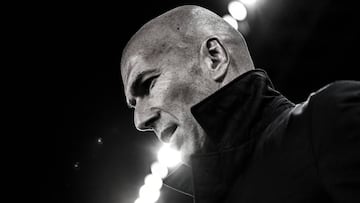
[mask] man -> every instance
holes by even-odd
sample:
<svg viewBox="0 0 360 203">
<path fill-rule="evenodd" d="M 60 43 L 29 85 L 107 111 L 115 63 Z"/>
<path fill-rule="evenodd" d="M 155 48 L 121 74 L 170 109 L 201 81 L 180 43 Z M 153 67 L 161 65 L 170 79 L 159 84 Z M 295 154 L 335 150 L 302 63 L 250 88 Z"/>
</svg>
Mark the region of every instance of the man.
<svg viewBox="0 0 360 203">
<path fill-rule="evenodd" d="M 360 83 L 355 81 L 341 81 L 332 83 L 313 94 L 303 103 L 295 105 L 274 89 L 265 72 L 259 69 L 255 69 L 244 38 L 220 17 L 208 10 L 197 6 L 181 6 L 160 15 L 144 25 L 129 41 L 123 52 L 121 64 L 121 72 L 128 105 L 134 108 L 134 121 L 137 129 L 143 131 L 149 130 L 154 131 L 160 140 L 181 151 L 184 164 L 167 178 L 166 184 L 184 193 L 192 196 L 197 203 L 210 202 L 360 202 Z"/>
</svg>

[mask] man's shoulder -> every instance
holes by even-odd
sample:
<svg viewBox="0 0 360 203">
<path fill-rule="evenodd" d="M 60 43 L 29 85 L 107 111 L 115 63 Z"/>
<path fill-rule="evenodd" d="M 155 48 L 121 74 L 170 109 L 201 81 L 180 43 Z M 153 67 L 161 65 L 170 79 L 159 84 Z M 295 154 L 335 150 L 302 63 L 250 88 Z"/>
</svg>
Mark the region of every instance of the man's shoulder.
<svg viewBox="0 0 360 203">
<path fill-rule="evenodd" d="M 309 113 L 313 116 L 318 116 L 325 120 L 332 117 L 326 116 L 325 115 L 335 114 L 337 110 L 341 110 L 347 103 L 357 105 L 355 104 L 360 104 L 360 81 L 345 80 L 341 80 L 330 83 L 315 91 L 310 94 L 307 100 L 301 103 L 297 104 L 293 111 L 292 115 L 304 115 L 304 113 Z"/>
<path fill-rule="evenodd" d="M 355 194 L 355 189 L 351 187 L 359 183 L 359 171 L 360 153 L 359 149 L 360 145 L 360 82 L 356 81 L 337 81 L 326 86 L 313 94 L 309 99 L 309 109 L 311 113 L 310 122 L 310 132 L 309 136 L 313 154 L 316 161 L 316 166 L 322 182 L 330 192 L 330 194 L 341 202 L 340 200 L 347 198 Z"/>
<path fill-rule="evenodd" d="M 349 124 L 358 122 L 360 125 L 360 82 L 358 81 L 343 80 L 330 83 L 310 94 L 307 100 L 301 103 L 296 105 L 291 114 L 291 117 L 293 121 L 293 125 L 300 122 L 307 126 L 307 128 L 312 135 L 316 136 L 333 134 L 336 131 L 340 131 Z"/>
<path fill-rule="evenodd" d="M 352 130 L 354 131 L 359 131 L 360 127 L 360 81 L 343 80 L 331 83 L 311 94 L 308 100 L 308 109 L 311 116 L 310 119 L 313 135 L 317 135 L 317 137 L 323 137 L 319 135 L 327 137 L 330 135 L 339 136 Z"/>
<path fill-rule="evenodd" d="M 360 93 L 360 81 L 348 80 L 339 80 L 341 81 L 336 81 L 328 84 L 318 90 L 310 95 L 310 97 L 316 100 L 318 100 L 318 102 L 335 103 L 340 102 L 349 97 L 358 97 Z"/>
<path fill-rule="evenodd" d="M 342 111 L 350 105 L 355 105 L 355 106 L 360 104 L 360 81 L 346 80 L 342 80 L 340 81 L 336 81 L 328 84 L 316 91 L 310 94 L 308 101 L 313 113 L 320 113 L 325 120 L 327 118 L 323 115 L 333 114 L 337 114 Z"/>
</svg>

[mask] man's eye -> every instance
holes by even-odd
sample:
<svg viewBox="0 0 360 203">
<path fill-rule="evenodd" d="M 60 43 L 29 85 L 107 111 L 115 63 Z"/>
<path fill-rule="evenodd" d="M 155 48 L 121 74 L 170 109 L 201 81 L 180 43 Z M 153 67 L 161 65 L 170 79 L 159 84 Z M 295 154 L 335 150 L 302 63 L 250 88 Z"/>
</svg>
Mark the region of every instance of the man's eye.
<svg viewBox="0 0 360 203">
<path fill-rule="evenodd" d="M 144 81 L 142 85 L 142 89 L 148 93 L 154 85 L 156 80 L 156 78 L 159 76 L 153 76 L 149 78 Z"/>
</svg>

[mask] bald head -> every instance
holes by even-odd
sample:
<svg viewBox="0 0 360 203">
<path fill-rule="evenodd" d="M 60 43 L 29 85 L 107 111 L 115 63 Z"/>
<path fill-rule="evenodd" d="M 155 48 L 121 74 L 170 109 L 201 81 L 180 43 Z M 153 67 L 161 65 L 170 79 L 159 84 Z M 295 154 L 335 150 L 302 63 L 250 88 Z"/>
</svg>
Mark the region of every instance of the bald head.
<svg viewBox="0 0 360 203">
<path fill-rule="evenodd" d="M 238 76 L 247 71 L 254 68 L 243 37 L 224 20 L 209 10 L 196 6 L 182 6 L 171 10 L 155 18 L 144 25 L 130 40 L 124 50 L 121 63 L 121 70 L 127 102 L 134 110 L 134 123 L 138 130 L 153 130 L 161 141 L 166 142 L 181 152 L 184 163 L 188 163 L 191 155 L 202 150 L 207 136 L 205 132 L 193 116 L 191 112 L 191 107 L 208 97 Z"/>
<path fill-rule="evenodd" d="M 232 68 L 236 72 L 240 72 L 235 76 L 242 72 L 253 69 L 253 65 L 244 39 L 238 31 L 233 28 L 225 21 L 221 17 L 207 9 L 197 6 L 187 5 L 175 8 L 153 19 L 140 28 L 129 41 L 123 51 L 121 63 L 121 70 L 123 82 L 126 83 L 129 72 L 136 61 L 136 58 L 140 56 L 147 60 L 151 60 L 159 57 L 173 50 L 177 50 L 180 57 L 189 57 L 190 61 L 198 59 L 199 51 L 204 41 L 212 37 L 218 38 L 223 45 L 230 59 Z"/>
</svg>

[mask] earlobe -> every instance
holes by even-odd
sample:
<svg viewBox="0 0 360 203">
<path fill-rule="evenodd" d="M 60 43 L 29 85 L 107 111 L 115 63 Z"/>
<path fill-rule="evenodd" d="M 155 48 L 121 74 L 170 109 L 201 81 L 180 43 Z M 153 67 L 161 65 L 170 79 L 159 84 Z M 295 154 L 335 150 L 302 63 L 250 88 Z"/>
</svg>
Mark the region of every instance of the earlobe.
<svg viewBox="0 0 360 203">
<path fill-rule="evenodd" d="M 222 44 L 220 40 L 216 37 L 211 37 L 204 41 L 202 48 L 202 53 L 207 67 L 211 73 L 212 77 L 215 81 L 222 81 L 227 71 L 229 63 L 229 59 L 227 51 Z"/>
</svg>

